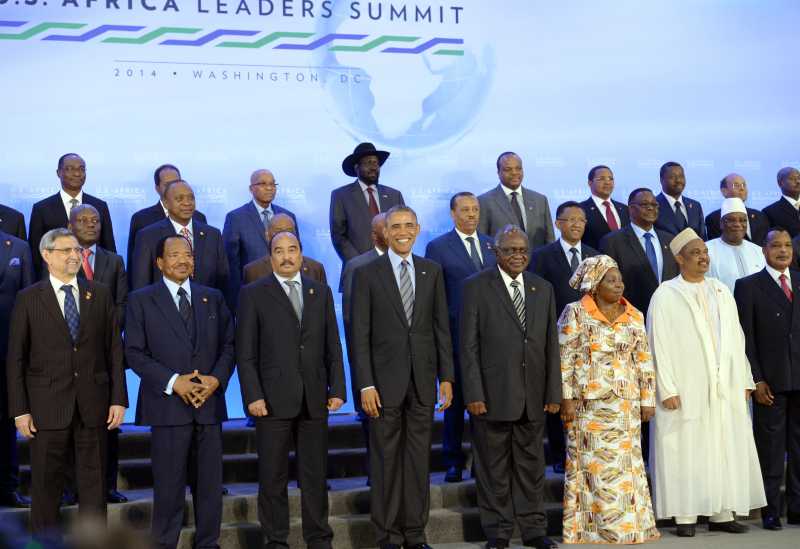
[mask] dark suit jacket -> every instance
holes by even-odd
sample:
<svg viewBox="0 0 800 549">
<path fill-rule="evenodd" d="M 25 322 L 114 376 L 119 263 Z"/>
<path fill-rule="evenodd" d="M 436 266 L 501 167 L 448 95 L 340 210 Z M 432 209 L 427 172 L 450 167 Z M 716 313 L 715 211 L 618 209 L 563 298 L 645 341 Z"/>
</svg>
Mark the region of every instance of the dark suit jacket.
<svg viewBox="0 0 800 549">
<path fill-rule="evenodd" d="M 544 421 L 544 404 L 561 402 L 561 382 L 560 355 L 554 293 L 551 285 L 540 277 L 528 272 L 523 273 L 527 328 L 523 329 L 498 268 L 490 268 L 470 277 L 464 283 L 460 321 L 460 358 L 463 382 L 462 387 L 465 403 L 484 401 L 488 412 L 483 418 L 492 421 L 515 421 L 520 419 L 525 411 L 529 420 Z"/>
<path fill-rule="evenodd" d="M 16 237 L 22 240 L 27 240 L 24 216 L 22 213 L 10 207 L 0 204 L 0 231 L 1 231 Z"/>
<path fill-rule="evenodd" d="M 141 378 L 136 411 L 136 423 L 140 425 L 185 425 L 194 422 L 201 424 L 217 424 L 227 419 L 225 391 L 234 366 L 234 325 L 221 291 L 191 282 L 191 300 L 196 336 L 193 345 L 174 300 L 162 279 L 153 284 L 131 293 L 126 313 L 125 354 L 128 366 Z M 171 376 L 190 373 L 196 369 L 202 374 L 216 377 L 221 385 L 207 402 L 197 409 L 187 404 L 175 393 L 168 395 L 164 393 Z"/>
<path fill-rule="evenodd" d="M 767 216 L 771 227 L 781 227 L 787 230 L 793 238 L 800 235 L 800 216 L 795 208 L 785 199 L 782 197 L 775 202 L 767 206 L 763 209 L 763 213 Z"/>
<path fill-rule="evenodd" d="M 59 192 L 34 204 L 31 214 L 29 233 L 29 243 L 32 254 L 36 276 L 41 277 L 46 274 L 47 269 L 44 267 L 39 249 L 39 244 L 42 237 L 47 231 L 56 228 L 68 227 L 69 220 Z M 112 252 L 116 252 L 112 223 L 107 203 L 102 200 L 84 192 L 81 203 L 91 205 L 98 210 L 102 226 L 98 245 Z"/>
<path fill-rule="evenodd" d="M 233 307 L 237 304 L 239 290 L 243 282 L 243 267 L 267 255 L 268 251 L 264 224 L 252 200 L 230 212 L 226 216 L 222 233 L 229 264 L 229 288 L 227 294 L 229 306 Z M 293 219 L 297 228 L 297 221 L 294 214 L 272 202 L 271 207 L 273 215 L 282 214 L 287 214 Z"/>
<path fill-rule="evenodd" d="M 38 429 L 67 429 L 72 422 L 76 406 L 83 422 L 91 428 L 105 425 L 110 405 L 128 406 L 123 360 L 123 348 L 113 300 L 109 290 L 103 285 L 78 279 L 80 324 L 78 342 L 73 344 L 67 324 L 48 276 L 18 293 L 12 316 L 7 365 L 6 364 L 9 396 L 8 411 L 10 418 L 30 413 Z"/>
<path fill-rule="evenodd" d="M 249 284 L 261 278 L 271 275 L 273 271 L 270 257 L 266 256 L 245 265 L 243 270 L 244 276 L 244 283 Z M 307 257 L 303 257 L 301 268 L 301 275 L 321 283 L 327 285 L 327 280 L 324 265 L 316 260 Z"/>
<path fill-rule="evenodd" d="M 331 192 L 330 212 L 329 217 L 331 237 L 335 250 L 344 263 L 356 256 L 366 252 L 374 246 L 371 236 L 371 227 L 372 219 L 367 202 L 358 182 L 354 182 L 335 189 Z M 393 206 L 405 204 L 401 192 L 393 188 L 378 183 L 377 192 L 380 211 L 385 212 Z"/>
<path fill-rule="evenodd" d="M 129 269 L 132 261 L 135 244 L 136 234 L 142 229 L 152 224 L 166 219 L 162 205 L 159 202 L 154 205 L 140 210 L 134 213 L 130 221 L 127 248 L 126 263 Z M 193 215 L 193 220 L 206 223 L 206 217 L 201 211 L 195 211 Z"/>
<path fill-rule="evenodd" d="M 773 392 L 800 391 L 800 271 L 790 270 L 791 285 L 794 296 L 792 303 L 788 300 L 779 286 L 767 271 L 764 269 L 756 273 L 736 281 L 734 293 L 738 308 L 740 321 L 745 335 L 746 351 L 755 383 L 765 381 Z"/>
<path fill-rule="evenodd" d="M 747 239 L 760 246 L 762 246 L 770 227 L 769 219 L 761 211 L 747 207 L 748 220 L 752 238 Z M 721 237 L 721 210 L 717 209 L 706 216 L 705 221 L 707 236 L 707 240 L 710 240 Z"/>
<path fill-rule="evenodd" d="M 202 285 L 216 288 L 223 292 L 227 291 L 228 264 L 223 245 L 222 236 L 219 230 L 202 222 L 193 220 L 192 224 L 194 257 L 195 261 L 193 281 Z M 141 230 L 137 236 L 133 262 L 128 267 L 131 289 L 135 290 L 152 284 L 161 279 L 161 273 L 156 265 L 156 246 L 161 237 L 177 234 L 170 219 L 164 219 Z"/>
<path fill-rule="evenodd" d="M 120 321 L 120 327 L 124 330 L 125 306 L 127 302 L 128 288 L 127 276 L 121 256 L 103 249 L 99 246 L 96 246 L 96 252 L 94 260 L 93 277 L 94 282 L 103 284 L 107 286 L 111 292 L 112 298 L 116 306 L 117 317 Z M 82 266 L 77 277 L 86 279 Z"/>
<path fill-rule="evenodd" d="M 262 399 L 266 401 L 270 417 L 291 418 L 301 414 L 304 394 L 310 416 L 317 418 L 327 416 L 327 398 L 347 399 L 341 349 L 331 290 L 327 285 L 302 276 L 303 312 L 301 322 L 297 317 L 286 293 L 275 276 L 269 276 L 242 287 L 240 304 L 237 316 L 236 355 L 245 410 L 250 403 Z"/>
<path fill-rule="evenodd" d="M 465 279 L 479 271 L 474 265 L 461 239 L 454 229 L 430 241 L 426 247 L 425 257 L 439 264 L 443 270 L 449 315 L 451 339 L 454 351 L 458 354 L 458 317 L 461 307 L 461 299 L 462 287 Z M 496 266 L 496 259 L 491 238 L 478 233 L 479 242 L 475 243 L 480 247 L 483 258 L 483 268 L 490 268 Z"/>
<path fill-rule="evenodd" d="M 600 211 L 591 197 L 580 203 L 586 214 L 587 222 L 584 234 L 581 241 L 596 250 L 599 246 L 600 239 L 611 231 L 607 223 L 605 215 L 605 211 Z M 612 206 L 616 211 L 620 220 L 620 228 L 630 224 L 628 207 L 624 204 L 615 200 L 611 199 Z"/>
<path fill-rule="evenodd" d="M 542 194 L 524 187 L 520 187 L 524 204 L 520 204 L 526 219 L 527 227 L 526 231 L 529 241 L 530 250 L 534 250 L 555 240 L 552 218 L 547 198 Z M 478 197 L 481 210 L 478 231 L 492 238 L 508 224 L 518 225 L 518 221 L 512 210 L 511 205 L 500 184 Z"/>
<path fill-rule="evenodd" d="M 675 213 L 667 199 L 662 192 L 655 197 L 659 204 L 659 214 L 655 224 L 656 228 L 673 236 L 677 235 L 680 231 L 678 228 Z M 702 207 L 698 201 L 689 198 L 684 195 L 681 200 L 685 205 L 688 227 L 692 228 L 703 240 L 706 240 L 705 226 Z"/>
<path fill-rule="evenodd" d="M 27 242 L 0 230 L 0 419 L 7 417 L 7 408 L 6 357 L 8 346 L 10 323 L 12 312 L 18 291 L 30 285 L 33 281 L 32 259 Z"/>
<path fill-rule="evenodd" d="M 436 401 L 436 380 L 454 382 L 453 358 L 444 281 L 441 267 L 433 261 L 413 255 L 415 282 L 415 301 L 411 326 L 408 324 L 397 283 L 387 253 L 357 269 L 354 276 L 351 321 L 353 352 L 359 390 L 373 385 L 378 391 L 383 407 L 400 407 L 413 378 L 418 396 L 423 405 L 434 406 Z"/>
<path fill-rule="evenodd" d="M 653 272 L 644 250 L 639 242 L 631 225 L 602 237 L 600 244 L 600 252 L 611 256 L 619 265 L 625 287 L 624 296 L 629 302 L 646 316 L 652 296 L 660 283 Z M 679 274 L 679 268 L 669 247 L 672 237 L 669 233 L 655 229 L 661 247 L 662 257 L 662 282 L 673 278 Z"/>
<path fill-rule="evenodd" d="M 569 262 L 565 256 L 560 239 L 535 251 L 532 255 L 528 270 L 538 275 L 546 280 L 553 286 L 556 303 L 556 315 L 558 319 L 567 304 L 581 299 L 583 293 L 570 287 L 569 282 L 572 275 Z M 599 252 L 582 241 L 581 246 L 581 260 L 597 255 Z"/>
</svg>

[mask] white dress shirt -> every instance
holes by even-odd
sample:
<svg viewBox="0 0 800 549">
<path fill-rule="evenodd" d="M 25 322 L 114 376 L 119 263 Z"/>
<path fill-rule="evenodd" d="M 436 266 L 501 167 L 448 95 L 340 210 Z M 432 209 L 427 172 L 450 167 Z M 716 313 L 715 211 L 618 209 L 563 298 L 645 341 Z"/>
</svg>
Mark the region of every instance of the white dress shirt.
<svg viewBox="0 0 800 549">
<path fill-rule="evenodd" d="M 570 250 L 573 248 L 577 250 L 577 255 L 579 263 L 582 261 L 582 256 L 581 241 L 579 241 L 574 245 L 570 244 L 562 238 L 559 238 L 559 241 L 566 257 L 568 263 L 571 263 L 572 258 L 572 254 Z"/>
<path fill-rule="evenodd" d="M 607 201 L 613 216 L 615 219 L 618 227 L 622 228 L 622 224 L 618 213 L 610 197 L 608 199 L 604 199 L 592 194 L 591 197 L 601 214 L 604 220 L 606 219 L 606 209 L 603 203 Z"/>
<path fill-rule="evenodd" d="M 378 189 L 377 184 L 369 186 L 367 185 L 358 178 L 358 183 L 361 189 L 363 195 L 368 205 L 369 205 L 370 194 L 367 189 L 372 188 L 374 192 L 372 194 L 380 212 L 380 203 Z"/>
<path fill-rule="evenodd" d="M 50 274 L 49 279 L 55 293 L 62 315 L 65 315 L 65 293 L 60 289 L 63 285 L 67 284 L 72 286 L 72 292 L 78 312 L 80 312 L 80 290 L 78 284 L 77 277 L 73 277 L 69 282 L 63 282 Z"/>
<path fill-rule="evenodd" d="M 268 216 L 270 221 L 275 214 L 271 206 L 271 202 L 266 208 L 262 207 L 255 199 L 252 202 L 256 209 L 258 213 L 259 217 L 263 223 L 264 215 L 264 211 L 270 212 Z"/>
<path fill-rule="evenodd" d="M 189 223 L 186 226 L 189 232 L 189 241 L 193 249 L 194 247 L 194 238 L 193 225 L 193 221 L 190 219 Z M 174 220 L 170 217 L 170 221 L 174 228 L 176 232 L 176 234 L 181 235 L 181 232 L 184 226 Z"/>
<path fill-rule="evenodd" d="M 514 192 L 518 195 L 516 197 L 522 212 L 523 223 L 525 226 L 521 228 L 526 231 L 527 231 L 527 221 L 528 223 L 523 193 L 523 188 L 521 184 L 517 189 L 511 189 L 507 187 L 501 183 L 500 186 L 506 196 L 508 200 L 510 206 L 512 198 L 511 193 Z"/>
<path fill-rule="evenodd" d="M 191 289 L 190 280 L 187 278 L 183 283 L 179 284 L 165 277 L 162 278 L 169 291 L 175 305 L 179 309 L 180 296 L 178 295 L 178 291 L 181 287 L 186 291 L 188 300 L 191 304 Z M 165 389 L 165 394 L 171 395 L 173 391 L 173 386 L 176 380 L 180 376 L 176 372 L 170 379 Z"/>
<path fill-rule="evenodd" d="M 662 280 L 663 270 L 663 258 L 661 244 L 658 238 L 655 228 L 653 226 L 648 232 L 634 223 L 630 224 L 646 256 L 646 242 L 645 233 L 651 234 L 653 236 L 651 242 L 655 250 L 657 260 L 658 272 L 658 277 L 659 284 Z"/>
<path fill-rule="evenodd" d="M 303 287 L 300 272 L 298 271 L 293 277 L 289 278 L 284 277 L 278 274 L 273 271 L 274 276 L 279 282 L 281 287 L 284 291 L 288 297 L 290 294 L 290 286 L 285 283 L 288 281 L 294 281 L 298 283 L 297 289 L 300 299 L 301 311 L 304 303 L 303 300 Z"/>
<path fill-rule="evenodd" d="M 513 278 L 501 268 L 498 266 L 502 279 L 507 289 L 510 298 L 513 304 L 515 290 L 511 285 L 511 281 L 515 281 L 519 283 L 518 290 L 525 301 L 524 282 L 523 273 L 518 274 L 516 278 Z"/>
<path fill-rule="evenodd" d="M 483 257 L 480 242 L 477 231 L 473 232 L 470 236 L 462 232 L 458 228 L 454 228 L 458 236 L 459 236 L 467 251 L 467 255 L 471 257 L 471 248 L 470 243 L 466 240 L 469 236 L 474 239 L 474 243 L 477 250 L 478 256 L 483 264 Z"/>
<path fill-rule="evenodd" d="M 668 202 L 673 213 L 676 213 L 675 203 L 680 203 L 682 212 L 688 223 L 688 214 L 685 203 L 682 199 L 682 196 L 678 197 L 677 199 L 666 193 L 662 193 Z"/>
<path fill-rule="evenodd" d="M 73 199 L 78 200 L 76 206 L 83 204 L 82 200 L 83 196 L 82 190 L 74 197 L 71 196 L 62 189 L 59 194 L 65 209 L 68 220 L 69 219 L 72 207 L 72 203 L 71 202 Z"/>
<path fill-rule="evenodd" d="M 784 271 L 779 271 L 768 265 L 766 265 L 766 269 L 769 274 L 782 291 L 783 290 L 779 277 L 785 274 L 787 283 L 790 289 L 792 288 L 792 284 L 790 272 L 789 268 L 784 269 Z"/>
<path fill-rule="evenodd" d="M 792 207 L 796 210 L 800 209 L 800 200 L 796 200 L 786 195 L 782 195 L 783 198 L 792 205 Z"/>
</svg>

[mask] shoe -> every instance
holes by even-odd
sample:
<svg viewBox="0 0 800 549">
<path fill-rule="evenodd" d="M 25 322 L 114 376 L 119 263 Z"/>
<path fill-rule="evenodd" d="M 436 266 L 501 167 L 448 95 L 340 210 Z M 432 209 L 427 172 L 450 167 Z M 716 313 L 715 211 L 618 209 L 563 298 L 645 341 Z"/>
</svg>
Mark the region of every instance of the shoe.
<svg viewBox="0 0 800 549">
<path fill-rule="evenodd" d="M 538 536 L 540 537 L 533 538 L 529 540 L 523 540 L 523 546 L 532 547 L 539 549 L 554 549 L 558 547 L 557 543 L 553 541 L 549 538 L 545 536 Z"/>
<path fill-rule="evenodd" d="M 251 427 L 249 428 L 255 427 L 255 421 L 253 417 L 249 416 L 248 415 L 246 423 L 246 427 Z"/>
<path fill-rule="evenodd" d="M 31 502 L 30 498 L 22 495 L 15 491 L 0 495 L 0 506 L 16 508 L 27 508 L 31 506 Z"/>
<path fill-rule="evenodd" d="M 739 534 L 748 532 L 749 528 L 747 525 L 738 522 L 734 520 L 723 522 L 709 522 L 709 531 L 720 531 L 735 534 Z"/>
<path fill-rule="evenodd" d="M 78 502 L 78 498 L 77 494 L 69 490 L 65 489 L 62 494 L 61 505 L 66 506 L 76 505 Z"/>
<path fill-rule="evenodd" d="M 565 468 L 563 463 L 557 463 L 553 465 L 553 469 L 554 473 L 559 474 L 564 474 L 565 472 Z"/>
<path fill-rule="evenodd" d="M 444 478 L 445 482 L 452 483 L 462 482 L 463 472 L 462 468 L 455 466 L 450 466 L 447 470 L 446 474 Z"/>
<path fill-rule="evenodd" d="M 226 486 L 222 486 L 222 491 L 221 491 L 223 496 L 229 495 L 229 491 Z"/>
<path fill-rule="evenodd" d="M 379 546 L 379 549 L 401 549 L 401 546 L 398 544 L 394 544 L 386 543 L 388 544 L 383 544 Z"/>
<path fill-rule="evenodd" d="M 788 524 L 796 525 L 800 524 L 800 513 L 794 513 L 791 512 L 787 513 L 787 520 Z"/>
<path fill-rule="evenodd" d="M 491 539 L 486 542 L 485 549 L 506 549 L 508 546 L 508 540 L 502 539 Z"/>
<path fill-rule="evenodd" d="M 678 537 L 695 537 L 696 531 L 696 524 L 678 524 L 677 527 L 676 533 Z"/>
<path fill-rule="evenodd" d="M 404 548 L 407 549 L 433 549 L 430 545 L 425 542 L 421 543 L 411 545 L 405 544 L 404 543 Z"/>
<path fill-rule="evenodd" d="M 776 531 L 782 529 L 782 525 L 780 519 L 776 517 L 769 515 L 765 515 L 762 519 L 762 525 L 765 530 L 771 530 Z"/>
<path fill-rule="evenodd" d="M 117 503 L 123 503 L 128 502 L 128 498 L 123 494 L 116 490 L 112 489 L 107 491 L 107 502 L 116 504 Z"/>
</svg>

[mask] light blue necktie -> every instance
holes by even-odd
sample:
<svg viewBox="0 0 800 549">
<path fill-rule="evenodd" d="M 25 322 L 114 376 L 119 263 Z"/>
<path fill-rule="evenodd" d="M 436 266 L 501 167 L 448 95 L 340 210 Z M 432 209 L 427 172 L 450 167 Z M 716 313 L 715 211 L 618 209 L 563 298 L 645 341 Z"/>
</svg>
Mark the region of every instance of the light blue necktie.
<svg viewBox="0 0 800 549">
<path fill-rule="evenodd" d="M 79 331 L 79 314 L 72 290 L 72 285 L 63 285 L 60 289 L 64 292 L 65 296 L 64 305 L 64 314 L 73 342 L 77 342 Z"/>
</svg>

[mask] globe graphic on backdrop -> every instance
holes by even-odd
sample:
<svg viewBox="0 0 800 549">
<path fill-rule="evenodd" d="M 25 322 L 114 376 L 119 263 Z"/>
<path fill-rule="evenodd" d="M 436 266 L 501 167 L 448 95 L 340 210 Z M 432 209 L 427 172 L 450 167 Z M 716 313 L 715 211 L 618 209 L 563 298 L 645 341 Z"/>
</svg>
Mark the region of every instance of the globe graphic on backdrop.
<svg viewBox="0 0 800 549">
<path fill-rule="evenodd" d="M 488 43 L 476 51 L 476 45 L 465 42 L 462 56 L 431 55 L 435 51 L 452 46 L 435 47 L 422 54 L 399 54 L 381 53 L 381 49 L 392 46 L 413 47 L 408 44 L 388 44 L 367 52 L 351 53 L 321 48 L 314 51 L 314 62 L 324 76 L 320 80 L 324 93 L 326 107 L 337 124 L 358 141 L 368 141 L 385 146 L 409 150 L 430 148 L 454 142 L 466 135 L 475 124 L 487 97 L 494 73 L 494 50 Z M 347 14 L 349 2 L 332 2 L 332 17 L 317 21 L 316 37 L 331 33 L 346 33 L 369 34 L 369 25 L 375 23 L 365 17 L 352 23 Z M 372 33 L 366 40 L 374 39 Z"/>
</svg>

